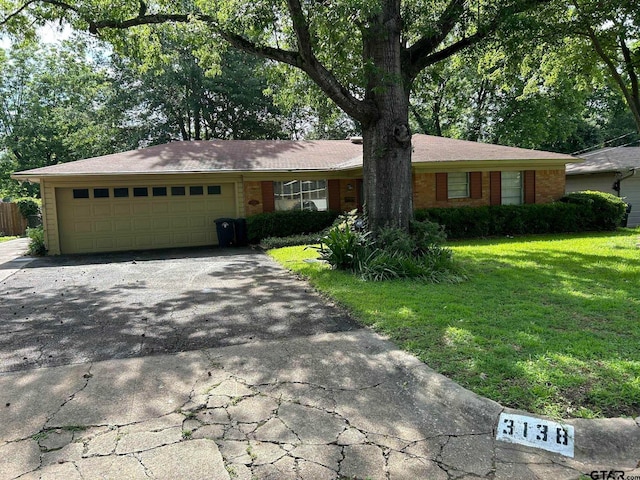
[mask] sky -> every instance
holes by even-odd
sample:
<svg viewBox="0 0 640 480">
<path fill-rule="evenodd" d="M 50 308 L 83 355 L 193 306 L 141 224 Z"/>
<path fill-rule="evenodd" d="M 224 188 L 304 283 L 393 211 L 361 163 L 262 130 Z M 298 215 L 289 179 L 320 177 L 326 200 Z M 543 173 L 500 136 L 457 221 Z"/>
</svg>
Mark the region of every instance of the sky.
<svg viewBox="0 0 640 480">
<path fill-rule="evenodd" d="M 63 25 L 61 30 L 59 23 L 48 22 L 45 26 L 39 28 L 37 31 L 42 44 L 54 44 L 69 38 L 72 32 L 71 28 L 67 25 Z M 7 36 L 3 35 L 0 38 L 0 48 L 7 50 L 11 45 L 11 41 Z"/>
</svg>

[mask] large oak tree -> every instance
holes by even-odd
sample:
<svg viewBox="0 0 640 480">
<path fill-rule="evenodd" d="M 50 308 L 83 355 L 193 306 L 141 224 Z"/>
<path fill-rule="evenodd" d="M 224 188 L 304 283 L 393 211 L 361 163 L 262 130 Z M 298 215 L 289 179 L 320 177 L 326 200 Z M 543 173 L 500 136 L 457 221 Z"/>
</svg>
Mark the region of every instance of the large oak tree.
<svg viewBox="0 0 640 480">
<path fill-rule="evenodd" d="M 302 70 L 340 108 L 362 126 L 363 138 L 365 201 L 372 229 L 388 224 L 406 229 L 412 216 L 411 135 L 409 124 L 409 97 L 413 82 L 422 70 L 478 42 L 497 31 L 506 22 L 517 22 L 521 13 L 543 4 L 545 0 L 182 0 L 79 0 L 67 3 L 63 0 L 2 0 L 2 23 L 8 31 L 18 32 L 35 23 L 60 19 L 112 41 L 119 46 L 138 40 L 140 45 L 153 39 L 153 25 L 181 25 L 184 41 L 196 40 L 200 52 L 216 50 L 221 40 L 236 48 Z"/>
</svg>

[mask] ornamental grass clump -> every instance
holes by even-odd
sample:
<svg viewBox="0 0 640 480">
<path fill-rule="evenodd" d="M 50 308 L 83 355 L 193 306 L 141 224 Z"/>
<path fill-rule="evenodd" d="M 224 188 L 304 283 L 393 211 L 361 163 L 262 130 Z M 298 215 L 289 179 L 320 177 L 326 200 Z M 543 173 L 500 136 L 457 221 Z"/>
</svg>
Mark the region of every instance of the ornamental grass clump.
<svg viewBox="0 0 640 480">
<path fill-rule="evenodd" d="M 426 221 L 422 222 L 412 221 L 408 232 L 394 227 L 386 227 L 374 232 L 368 231 L 366 219 L 350 214 L 341 217 L 322 239 L 319 247 L 312 247 L 318 249 L 321 259 L 329 263 L 335 269 L 350 271 L 367 281 L 380 281 L 404 278 L 412 278 L 435 283 L 457 283 L 463 281 L 465 277 L 454 263 L 452 252 L 443 246 L 446 236 L 443 229 L 437 224 Z"/>
</svg>

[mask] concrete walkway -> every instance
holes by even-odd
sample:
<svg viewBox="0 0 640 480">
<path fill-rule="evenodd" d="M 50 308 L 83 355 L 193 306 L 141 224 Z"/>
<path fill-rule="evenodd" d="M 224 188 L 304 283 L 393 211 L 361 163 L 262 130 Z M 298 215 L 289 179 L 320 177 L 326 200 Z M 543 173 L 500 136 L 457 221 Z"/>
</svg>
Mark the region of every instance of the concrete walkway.
<svg viewBox="0 0 640 480">
<path fill-rule="evenodd" d="M 38 260 L 0 284 L 0 338 L 4 354 L 0 376 L 0 480 L 26 479 L 314 479 L 576 479 L 595 470 L 624 471 L 627 477 L 640 474 L 640 419 L 570 420 L 575 430 L 574 458 L 497 440 L 500 414 L 510 411 L 455 384 L 366 328 L 349 328 L 339 309 L 322 304 L 304 282 L 293 279 L 265 256 L 248 255 L 198 258 L 118 260 L 118 265 L 80 258 Z M 245 302 L 226 297 L 218 273 L 226 268 L 225 287 L 248 298 Z M 153 315 L 166 318 L 131 334 L 134 324 Z M 129 336 L 152 343 L 154 350 L 127 347 Z M 26 300 L 37 290 L 50 301 L 31 305 Z M 63 356 L 56 365 L 57 348 L 79 351 L 81 356 Z M 231 325 L 246 323 L 253 326 L 251 337 Z M 98 330 L 90 329 L 104 318 L 111 327 Z M 304 327 L 304 322 L 324 328 L 325 332 Z M 99 301 L 100 297 L 112 305 L 112 313 Z M 171 317 L 173 330 L 163 338 Z M 172 308 L 151 311 L 160 303 Z"/>
<path fill-rule="evenodd" d="M 576 430 L 575 459 L 494 440 L 501 406 L 459 387 L 366 329 L 354 332 L 327 334 L 287 341 L 266 342 L 163 356 L 107 361 L 0 375 L 0 479 L 248 479 L 459 479 L 482 478 L 507 479 L 575 479 L 594 470 L 617 470 L 638 476 L 637 462 L 640 457 L 640 428 L 634 420 L 570 421 Z"/>
<path fill-rule="evenodd" d="M 0 243 L 0 282 L 12 275 L 34 259 L 33 257 L 25 257 L 29 242 L 29 238 L 20 238 Z"/>
</svg>

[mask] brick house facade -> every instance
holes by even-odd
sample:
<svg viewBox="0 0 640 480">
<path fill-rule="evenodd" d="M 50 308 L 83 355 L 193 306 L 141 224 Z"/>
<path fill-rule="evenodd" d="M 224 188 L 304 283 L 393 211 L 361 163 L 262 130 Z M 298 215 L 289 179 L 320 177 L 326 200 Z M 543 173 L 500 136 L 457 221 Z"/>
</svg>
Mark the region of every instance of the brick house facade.
<svg viewBox="0 0 640 480">
<path fill-rule="evenodd" d="M 218 217 L 247 217 L 265 212 L 290 209 L 308 209 L 348 211 L 363 208 L 362 143 L 347 140 L 295 141 L 240 141 L 177 142 L 16 173 L 13 177 L 19 180 L 40 183 L 46 244 L 51 254 L 127 250 L 216 244 L 218 240 L 213 224 Z M 473 206 L 553 202 L 565 193 L 565 164 L 580 160 L 566 155 L 420 135 L 414 135 L 412 143 L 413 195 L 414 208 Z"/>
</svg>

